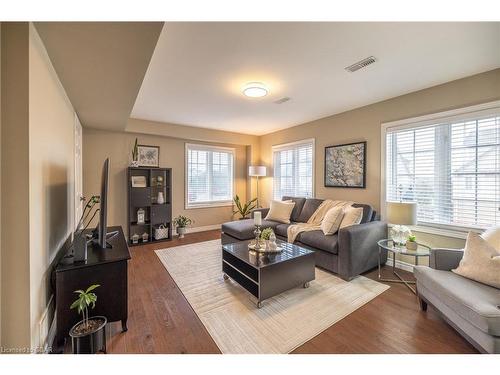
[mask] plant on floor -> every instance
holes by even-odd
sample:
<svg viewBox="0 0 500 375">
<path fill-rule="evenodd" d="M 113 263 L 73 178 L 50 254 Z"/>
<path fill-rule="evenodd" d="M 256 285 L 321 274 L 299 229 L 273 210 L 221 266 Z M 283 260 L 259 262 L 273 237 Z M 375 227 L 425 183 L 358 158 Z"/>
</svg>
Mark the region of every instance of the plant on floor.
<svg viewBox="0 0 500 375">
<path fill-rule="evenodd" d="M 77 290 L 73 292 L 78 294 L 78 299 L 71 304 L 70 309 L 77 309 L 78 313 L 82 315 L 83 319 L 82 320 L 84 329 L 89 329 L 89 318 L 88 311 L 89 307 L 95 308 L 95 304 L 97 300 L 97 296 L 92 291 L 101 285 L 95 284 L 90 286 L 85 290 Z"/>
<path fill-rule="evenodd" d="M 179 238 L 184 238 L 184 235 L 186 231 L 186 227 L 190 225 L 195 222 L 193 220 L 185 216 L 181 215 L 178 215 L 173 221 L 174 225 L 178 228 L 176 230 L 179 236 Z"/>
<path fill-rule="evenodd" d="M 241 215 L 241 219 L 245 219 L 251 212 L 256 206 L 255 202 L 257 201 L 257 197 L 243 204 L 242 203 L 238 195 L 236 195 L 233 200 L 237 210 L 233 211 L 233 215 L 238 213 Z"/>
<path fill-rule="evenodd" d="M 268 228 L 263 229 L 261 235 L 261 239 L 265 240 L 269 240 L 270 236 L 274 233 L 273 229 L 268 227 Z"/>
<path fill-rule="evenodd" d="M 185 216 L 181 215 L 179 215 L 173 221 L 176 226 L 180 228 L 184 228 L 194 223 L 195 222 L 191 219 Z"/>
</svg>

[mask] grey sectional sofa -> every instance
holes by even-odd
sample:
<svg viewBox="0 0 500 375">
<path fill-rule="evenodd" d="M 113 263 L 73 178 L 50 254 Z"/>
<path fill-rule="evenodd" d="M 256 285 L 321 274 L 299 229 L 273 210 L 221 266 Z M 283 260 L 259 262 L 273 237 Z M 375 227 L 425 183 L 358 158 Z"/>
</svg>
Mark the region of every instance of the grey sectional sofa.
<svg viewBox="0 0 500 375">
<path fill-rule="evenodd" d="M 432 249 L 430 256 L 430 267 L 422 266 L 415 267 L 414 272 L 417 282 L 417 290 L 422 310 L 426 311 L 428 302 L 435 307 L 453 327 L 481 352 L 492 353 L 500 353 L 500 289 L 476 282 L 451 272 L 452 269 L 457 268 L 463 254 L 463 250 L 447 249 Z"/>
<path fill-rule="evenodd" d="M 363 204 L 354 204 L 353 206 L 363 208 L 363 217 L 360 224 L 341 229 L 336 235 L 325 236 L 321 230 L 306 232 L 301 233 L 297 238 L 296 244 L 315 251 L 316 266 L 320 267 L 337 274 L 345 280 L 349 280 L 358 275 L 378 266 L 378 250 L 377 241 L 387 237 L 387 224 L 378 220 L 376 213 L 371 206 Z M 232 243 L 252 239 L 254 228 L 252 219 L 228 222 L 223 224 L 221 238 L 223 244 Z M 311 199 L 291 197 L 283 197 L 283 200 L 294 200 L 295 206 L 291 215 L 291 222 L 306 222 L 324 200 L 320 199 Z M 275 231 L 277 238 L 287 241 L 287 229 L 290 224 L 284 224 L 273 221 L 263 220 L 262 228 L 270 227 Z M 381 261 L 384 265 L 387 258 L 387 252 L 383 252 Z M 262 218 L 266 216 L 269 209 L 259 209 L 262 213 Z"/>
</svg>

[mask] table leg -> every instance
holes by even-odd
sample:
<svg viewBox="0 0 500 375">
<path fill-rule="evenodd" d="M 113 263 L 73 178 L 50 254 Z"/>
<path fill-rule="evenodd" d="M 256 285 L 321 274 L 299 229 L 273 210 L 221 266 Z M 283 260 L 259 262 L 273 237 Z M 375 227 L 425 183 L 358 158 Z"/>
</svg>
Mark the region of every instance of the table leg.
<svg viewBox="0 0 500 375">
<path fill-rule="evenodd" d="M 378 278 L 380 281 L 381 277 L 381 248 L 379 245 L 378 250 Z"/>
</svg>

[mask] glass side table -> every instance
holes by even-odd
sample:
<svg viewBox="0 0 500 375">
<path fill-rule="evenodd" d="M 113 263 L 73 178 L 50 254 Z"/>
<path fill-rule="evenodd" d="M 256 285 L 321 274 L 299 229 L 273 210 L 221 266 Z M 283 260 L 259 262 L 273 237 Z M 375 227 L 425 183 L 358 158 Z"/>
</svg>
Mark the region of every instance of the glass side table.
<svg viewBox="0 0 500 375">
<path fill-rule="evenodd" d="M 409 284 L 415 284 L 415 281 L 407 280 L 403 279 L 396 271 L 395 262 L 396 264 L 396 254 L 399 254 L 409 256 L 413 256 L 415 259 L 415 265 L 418 265 L 420 257 L 429 257 L 430 253 L 430 247 L 422 244 L 418 244 L 417 250 L 409 250 L 404 246 L 399 246 L 394 243 L 392 239 L 384 239 L 379 241 L 378 242 L 379 251 L 378 262 L 378 280 L 386 282 L 392 282 L 403 283 L 416 295 L 416 290 Z M 382 248 L 392 253 L 392 272 L 398 279 L 385 279 L 381 278 L 381 258 Z"/>
</svg>

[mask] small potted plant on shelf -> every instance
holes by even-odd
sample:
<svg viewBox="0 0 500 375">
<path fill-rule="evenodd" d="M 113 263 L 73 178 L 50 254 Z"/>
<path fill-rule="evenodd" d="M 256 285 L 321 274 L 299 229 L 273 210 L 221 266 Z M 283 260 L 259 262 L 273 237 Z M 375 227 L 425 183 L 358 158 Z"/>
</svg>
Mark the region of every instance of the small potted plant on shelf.
<svg viewBox="0 0 500 375">
<path fill-rule="evenodd" d="M 416 251 L 418 247 L 418 244 L 416 240 L 416 236 L 412 234 L 408 236 L 406 244 L 406 248 L 411 251 Z"/>
<path fill-rule="evenodd" d="M 242 204 L 240 199 L 238 195 L 236 195 L 233 200 L 237 210 L 233 211 L 233 215 L 239 213 L 241 217 L 240 220 L 247 219 L 251 212 L 256 206 L 255 202 L 257 201 L 257 198 L 255 198 L 243 204 Z"/>
<path fill-rule="evenodd" d="M 71 304 L 70 309 L 77 309 L 78 313 L 82 315 L 82 320 L 75 324 L 71 329 L 69 334 L 72 339 L 72 349 L 74 354 L 94 354 L 100 351 L 106 353 L 106 338 L 105 327 L 107 323 L 107 318 L 103 316 L 94 316 L 89 318 L 89 307 L 93 309 L 97 300 L 97 296 L 92 291 L 101 285 L 91 285 L 85 290 L 77 290 L 73 292 L 78 294 L 78 298 Z"/>
<path fill-rule="evenodd" d="M 173 220 L 174 225 L 177 227 L 176 230 L 179 236 L 179 238 L 184 238 L 185 233 L 186 231 L 186 227 L 194 223 L 194 221 L 186 216 L 180 215 Z"/>
</svg>

